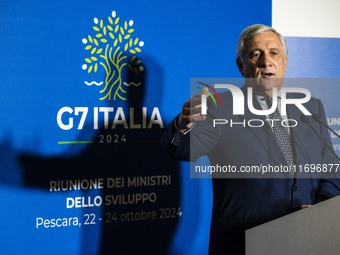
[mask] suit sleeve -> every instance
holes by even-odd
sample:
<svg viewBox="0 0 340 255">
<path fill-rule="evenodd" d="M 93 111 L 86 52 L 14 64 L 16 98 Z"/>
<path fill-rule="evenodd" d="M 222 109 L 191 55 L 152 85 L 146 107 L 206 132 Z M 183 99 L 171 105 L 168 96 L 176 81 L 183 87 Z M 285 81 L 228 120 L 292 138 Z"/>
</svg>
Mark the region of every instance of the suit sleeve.
<svg viewBox="0 0 340 255">
<path fill-rule="evenodd" d="M 177 115 L 165 128 L 161 138 L 161 145 L 170 156 L 171 157 L 175 159 L 185 161 L 189 161 L 190 159 L 190 136 L 189 134 L 183 135 L 177 138 L 177 142 L 175 145 L 173 142 L 176 131 L 175 123 L 178 117 Z"/>
</svg>

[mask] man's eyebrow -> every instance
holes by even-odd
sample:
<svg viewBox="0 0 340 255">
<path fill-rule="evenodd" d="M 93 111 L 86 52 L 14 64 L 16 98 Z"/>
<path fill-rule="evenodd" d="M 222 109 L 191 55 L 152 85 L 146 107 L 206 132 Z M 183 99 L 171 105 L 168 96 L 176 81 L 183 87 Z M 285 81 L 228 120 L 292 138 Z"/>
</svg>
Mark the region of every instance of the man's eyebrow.
<svg viewBox="0 0 340 255">
<path fill-rule="evenodd" d="M 250 49 L 249 49 L 248 53 L 250 54 L 256 51 L 258 51 L 262 52 L 263 50 L 259 48 L 252 48 Z"/>
<path fill-rule="evenodd" d="M 256 47 L 254 48 L 249 49 L 249 53 L 251 53 L 255 51 L 261 51 L 262 53 L 263 49 Z M 271 50 L 269 51 L 274 50 L 280 51 L 280 48 L 278 47 L 271 47 L 267 49 Z"/>
</svg>

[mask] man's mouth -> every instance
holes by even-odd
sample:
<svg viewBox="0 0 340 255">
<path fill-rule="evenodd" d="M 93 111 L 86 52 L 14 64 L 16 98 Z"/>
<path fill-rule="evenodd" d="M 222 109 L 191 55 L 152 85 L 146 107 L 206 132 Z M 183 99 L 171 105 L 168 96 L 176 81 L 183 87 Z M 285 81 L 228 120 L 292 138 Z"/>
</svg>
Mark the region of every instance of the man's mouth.
<svg viewBox="0 0 340 255">
<path fill-rule="evenodd" d="M 270 72 L 263 72 L 262 74 L 261 72 L 261 77 L 264 78 L 270 78 L 275 76 L 275 74 Z"/>
</svg>

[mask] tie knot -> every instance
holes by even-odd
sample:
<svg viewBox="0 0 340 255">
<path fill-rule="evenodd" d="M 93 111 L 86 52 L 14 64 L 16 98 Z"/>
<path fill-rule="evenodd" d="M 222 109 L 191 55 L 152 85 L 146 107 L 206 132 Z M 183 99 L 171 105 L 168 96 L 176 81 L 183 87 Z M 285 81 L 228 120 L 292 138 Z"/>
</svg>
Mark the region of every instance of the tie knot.
<svg viewBox="0 0 340 255">
<path fill-rule="evenodd" d="M 264 98 L 269 109 L 270 108 L 272 107 L 272 97 L 267 96 L 265 97 Z"/>
</svg>

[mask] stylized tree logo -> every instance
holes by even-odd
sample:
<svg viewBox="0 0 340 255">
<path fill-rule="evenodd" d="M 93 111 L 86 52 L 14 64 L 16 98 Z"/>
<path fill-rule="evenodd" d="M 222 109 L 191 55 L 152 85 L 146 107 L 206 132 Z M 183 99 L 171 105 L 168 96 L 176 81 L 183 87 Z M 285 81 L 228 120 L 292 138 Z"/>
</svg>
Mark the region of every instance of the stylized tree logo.
<svg viewBox="0 0 340 255">
<path fill-rule="evenodd" d="M 143 67 L 140 60 L 135 55 L 140 52 L 145 43 L 137 37 L 132 39 L 132 34 L 134 33 L 133 20 L 121 22 L 120 18 L 115 16 L 117 12 L 113 11 L 111 16 L 107 18 L 107 23 L 106 25 L 103 19 L 94 18 L 94 24 L 93 28 L 95 35 L 88 35 L 87 38 L 83 38 L 82 41 L 89 56 L 85 58 L 85 64 L 83 64 L 82 69 L 87 71 L 88 73 L 97 72 L 100 66 L 102 66 L 106 73 L 104 88 L 100 90 L 101 95 L 100 100 L 115 100 L 117 99 L 126 100 L 126 96 L 127 90 L 125 90 L 123 85 L 127 86 L 132 85 L 137 86 L 141 84 L 136 84 L 134 83 L 128 84 L 122 81 L 122 69 L 127 66 L 130 70 L 136 74 L 143 71 Z M 88 85 L 95 85 L 99 86 L 103 84 L 103 82 L 98 83 L 93 81 L 92 83 L 84 82 Z"/>
</svg>

